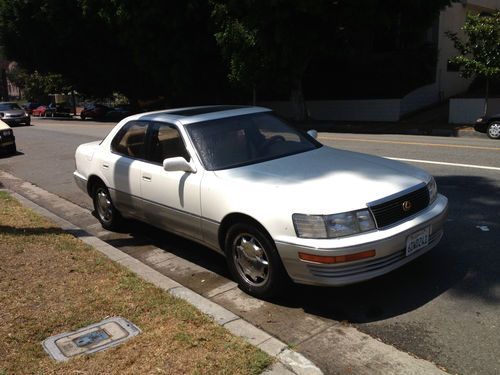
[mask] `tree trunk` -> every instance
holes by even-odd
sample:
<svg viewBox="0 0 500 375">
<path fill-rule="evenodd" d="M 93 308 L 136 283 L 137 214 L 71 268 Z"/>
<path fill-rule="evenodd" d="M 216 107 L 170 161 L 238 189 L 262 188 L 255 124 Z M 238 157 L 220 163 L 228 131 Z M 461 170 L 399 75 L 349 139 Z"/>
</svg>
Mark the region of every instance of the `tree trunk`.
<svg viewBox="0 0 500 375">
<path fill-rule="evenodd" d="M 484 111 L 483 116 L 486 116 L 487 114 L 488 108 L 489 90 L 489 79 L 490 78 L 486 77 L 486 87 L 485 94 Z"/>
<path fill-rule="evenodd" d="M 294 121 L 301 122 L 306 121 L 308 117 L 307 114 L 307 110 L 305 101 L 302 89 L 302 82 L 300 78 L 296 78 L 292 84 L 291 95 L 290 99 L 292 107 L 293 113 L 293 117 Z"/>
</svg>

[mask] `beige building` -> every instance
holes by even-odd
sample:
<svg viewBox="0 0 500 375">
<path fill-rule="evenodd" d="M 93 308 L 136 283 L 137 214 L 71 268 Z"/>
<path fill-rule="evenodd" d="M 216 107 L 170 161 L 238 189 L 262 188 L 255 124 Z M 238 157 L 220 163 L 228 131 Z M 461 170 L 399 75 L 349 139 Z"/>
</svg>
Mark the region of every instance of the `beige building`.
<svg viewBox="0 0 500 375">
<path fill-rule="evenodd" d="M 458 72 L 448 70 L 448 61 L 451 57 L 456 56 L 457 52 L 452 43 L 445 34 L 447 31 L 458 32 L 459 36 L 463 35 L 460 29 L 464 24 L 467 13 L 472 12 L 485 12 L 490 13 L 500 9 L 500 0 L 463 0 L 453 4 L 441 12 L 439 19 L 438 59 L 436 73 L 436 81 L 439 92 L 440 99 L 446 99 L 450 97 L 466 91 L 472 81 L 460 77 Z"/>
</svg>

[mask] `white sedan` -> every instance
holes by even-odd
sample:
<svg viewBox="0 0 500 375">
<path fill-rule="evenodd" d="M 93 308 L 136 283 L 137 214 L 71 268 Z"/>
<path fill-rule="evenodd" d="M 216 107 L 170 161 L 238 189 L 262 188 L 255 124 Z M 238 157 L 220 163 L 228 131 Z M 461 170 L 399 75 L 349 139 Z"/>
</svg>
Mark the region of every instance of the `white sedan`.
<svg viewBox="0 0 500 375">
<path fill-rule="evenodd" d="M 384 274 L 409 262 L 436 246 L 441 239 L 448 206 L 447 198 L 439 194 L 433 177 L 423 170 L 383 158 L 330 148 L 316 141 L 314 131 L 304 134 L 292 128 L 264 107 L 211 106 L 178 109 L 135 115 L 122 120 L 103 141 L 83 144 L 76 151 L 76 170 L 73 174 L 78 185 L 92 197 L 97 215 L 104 228 L 112 230 L 120 226 L 124 218 L 134 218 L 201 243 L 225 255 L 232 274 L 243 290 L 255 296 L 268 297 L 280 291 L 290 279 L 296 282 L 315 285 L 338 286 L 362 281 Z"/>
</svg>

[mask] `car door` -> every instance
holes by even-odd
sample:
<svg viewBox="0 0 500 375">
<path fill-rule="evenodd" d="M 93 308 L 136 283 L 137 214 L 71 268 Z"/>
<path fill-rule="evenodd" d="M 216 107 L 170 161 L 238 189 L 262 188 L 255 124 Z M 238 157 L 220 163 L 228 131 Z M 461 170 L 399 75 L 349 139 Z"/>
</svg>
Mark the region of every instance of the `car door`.
<svg viewBox="0 0 500 375">
<path fill-rule="evenodd" d="M 175 125 L 164 123 L 152 123 L 148 138 L 148 162 L 143 164 L 140 181 L 146 220 L 158 227 L 192 238 L 201 239 L 201 222 L 200 187 L 202 176 L 202 172 L 193 173 L 181 171 L 165 171 L 163 167 L 163 161 L 168 158 L 175 157 L 183 157 L 189 162 L 191 157 L 185 146 L 181 133 Z"/>
<path fill-rule="evenodd" d="M 111 143 L 111 152 L 107 154 L 107 158 L 100 161 L 100 167 L 103 174 L 106 178 L 111 197 L 115 206 L 123 215 L 140 219 L 144 219 L 144 213 L 141 202 L 141 187 L 140 183 L 142 167 L 146 158 L 146 143 L 148 126 L 148 122 L 131 121 L 124 125 L 115 136 Z"/>
</svg>

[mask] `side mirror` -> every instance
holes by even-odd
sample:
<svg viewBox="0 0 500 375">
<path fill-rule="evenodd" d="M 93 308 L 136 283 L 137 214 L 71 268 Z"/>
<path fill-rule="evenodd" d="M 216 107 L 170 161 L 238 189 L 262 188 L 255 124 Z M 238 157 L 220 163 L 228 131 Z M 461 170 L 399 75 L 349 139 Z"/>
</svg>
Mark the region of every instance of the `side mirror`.
<svg viewBox="0 0 500 375">
<path fill-rule="evenodd" d="M 163 167 L 165 171 L 182 171 L 192 173 L 196 173 L 196 169 L 194 165 L 193 165 L 187 161 L 182 157 L 174 157 L 172 158 L 168 158 L 163 161 Z"/>
<path fill-rule="evenodd" d="M 307 134 L 310 136 L 315 139 L 317 139 L 318 135 L 318 132 L 315 130 L 311 130 L 313 129 L 309 130 L 308 129 Z"/>
</svg>

